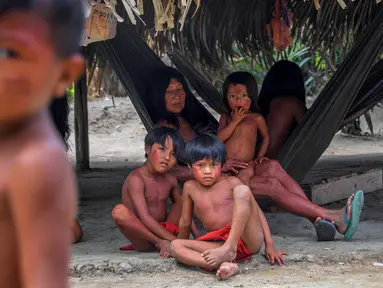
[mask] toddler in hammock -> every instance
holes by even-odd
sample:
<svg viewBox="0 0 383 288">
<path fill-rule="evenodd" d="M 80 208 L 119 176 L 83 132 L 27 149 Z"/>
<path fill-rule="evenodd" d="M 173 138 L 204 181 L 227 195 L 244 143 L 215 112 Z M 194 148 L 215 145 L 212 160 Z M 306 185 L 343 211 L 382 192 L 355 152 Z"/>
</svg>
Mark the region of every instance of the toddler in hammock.
<svg viewBox="0 0 383 288">
<path fill-rule="evenodd" d="M 245 185 L 249 185 L 249 180 L 253 175 L 256 161 L 262 161 L 267 151 L 270 142 L 268 130 L 264 118 L 259 112 L 256 101 L 257 101 L 258 91 L 256 80 L 249 72 L 236 72 L 229 75 L 226 79 L 223 86 L 223 100 L 226 106 L 232 113 L 222 115 L 219 122 L 218 137 L 225 144 L 227 151 L 227 157 L 240 161 L 248 163 L 246 168 L 236 171 L 238 177 Z M 262 137 L 262 141 L 258 153 L 256 153 L 258 131 Z"/>
</svg>

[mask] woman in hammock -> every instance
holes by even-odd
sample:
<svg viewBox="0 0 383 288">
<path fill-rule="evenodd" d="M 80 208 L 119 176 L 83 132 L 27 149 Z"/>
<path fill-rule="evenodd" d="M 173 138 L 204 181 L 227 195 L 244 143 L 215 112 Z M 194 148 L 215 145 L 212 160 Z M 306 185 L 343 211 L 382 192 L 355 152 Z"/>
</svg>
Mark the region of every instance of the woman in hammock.
<svg viewBox="0 0 383 288">
<path fill-rule="evenodd" d="M 68 121 L 69 108 L 67 96 L 60 98 L 55 98 L 50 105 L 50 108 L 49 108 L 52 119 L 55 126 L 62 138 L 67 150 L 69 148 L 67 142 L 69 138 L 70 132 Z M 72 232 L 72 244 L 78 243 L 82 239 L 83 232 L 81 227 L 76 219 L 73 219 L 71 228 Z"/>
<path fill-rule="evenodd" d="M 318 240 L 334 240 L 336 230 L 345 236 L 346 241 L 351 238 L 359 222 L 359 218 L 363 205 L 363 193 L 358 193 L 350 197 L 345 208 L 340 210 L 329 210 L 310 202 L 301 188 L 284 170 L 276 160 L 265 160 L 256 165 L 255 174 L 250 180 L 250 187 L 255 197 L 269 197 L 280 207 L 289 212 L 306 218 L 316 224 Z M 196 135 L 198 135 L 198 131 L 206 132 L 201 128 L 209 124 L 207 119 L 201 119 L 201 114 L 195 111 L 200 109 L 191 94 L 184 77 L 174 68 L 167 67 L 155 73 L 151 83 L 150 97 L 153 101 L 153 107 L 150 112 L 154 119 L 156 125 L 173 127 L 179 131 L 186 142 Z M 193 178 L 191 170 L 187 166 L 179 165 L 172 171 L 180 183 Z M 247 167 L 247 163 L 232 160 L 223 167 L 224 172 L 242 169 Z"/>
<path fill-rule="evenodd" d="M 285 60 L 281 60 L 274 64 L 265 77 L 259 97 L 258 104 L 266 121 L 270 135 L 270 144 L 267 153 L 268 158 L 276 159 L 280 150 L 303 117 L 307 110 L 305 99 L 305 90 L 302 72 L 299 66 L 292 62 Z"/>
<path fill-rule="evenodd" d="M 150 96 L 146 98 L 154 102 L 147 106 L 152 108 L 148 111 L 153 118 L 155 125 L 171 127 L 179 131 L 185 142 L 189 141 L 193 137 L 206 132 L 216 133 L 214 125 L 211 122 L 211 118 L 207 118 L 204 109 L 192 95 L 185 79 L 179 71 L 171 67 L 165 67 L 154 72 L 152 76 L 151 86 L 149 92 Z M 172 173 L 176 176 L 179 182 L 183 182 L 193 178 L 192 172 L 185 163 L 180 162 L 176 167 L 172 169 Z M 247 163 L 235 160 L 230 160 L 224 165 L 223 172 L 234 171 L 247 167 Z"/>
</svg>

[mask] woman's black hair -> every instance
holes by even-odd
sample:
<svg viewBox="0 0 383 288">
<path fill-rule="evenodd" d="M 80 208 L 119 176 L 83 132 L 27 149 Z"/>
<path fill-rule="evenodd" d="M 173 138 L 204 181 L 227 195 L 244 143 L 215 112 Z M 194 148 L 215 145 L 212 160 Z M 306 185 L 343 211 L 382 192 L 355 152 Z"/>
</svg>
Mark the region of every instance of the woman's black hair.
<svg viewBox="0 0 383 288">
<path fill-rule="evenodd" d="M 169 137 L 172 140 L 173 144 L 173 150 L 176 156 L 177 161 L 178 160 L 182 157 L 184 153 L 185 145 L 184 141 L 182 137 L 178 131 L 172 128 L 166 127 L 157 127 L 149 131 L 149 132 L 146 136 L 144 142 L 145 140 L 145 147 L 147 147 L 151 148 L 156 143 L 161 145 L 164 146 L 167 138 Z M 146 153 L 144 157 L 147 157 Z"/>
<path fill-rule="evenodd" d="M 235 85 L 240 84 L 246 86 L 247 92 L 249 97 L 251 101 L 250 111 L 259 113 L 260 111 L 257 105 L 258 99 L 258 88 L 256 80 L 252 74 L 248 72 L 234 72 L 229 75 L 225 80 L 223 86 L 223 102 L 229 113 L 231 110 L 228 101 L 227 97 L 228 91 L 228 86 L 231 84 Z"/>
<path fill-rule="evenodd" d="M 187 163 L 191 165 L 201 160 L 206 159 L 211 159 L 224 165 L 226 161 L 226 148 L 223 142 L 217 137 L 213 135 L 203 135 L 194 138 L 187 142 L 185 149 L 185 155 Z"/>
<path fill-rule="evenodd" d="M 68 102 L 67 95 L 63 96 L 65 97 L 58 98 L 54 98 L 51 103 L 49 107 L 50 114 L 52 119 L 55 126 L 55 127 L 61 136 L 67 150 L 69 148 L 68 141 L 70 134 L 70 129 L 68 121 L 68 117 L 70 110 L 69 104 Z"/>
<path fill-rule="evenodd" d="M 273 99 L 280 97 L 294 97 L 298 99 L 306 106 L 306 98 L 304 82 L 303 75 L 300 67 L 296 64 L 290 61 L 286 60 L 282 60 L 275 63 L 267 74 L 264 80 L 260 94 L 258 104 L 264 116 L 266 117 L 268 113 L 270 104 Z"/>
<path fill-rule="evenodd" d="M 149 113 L 152 117 L 153 122 L 156 123 L 161 120 L 164 120 L 178 128 L 179 128 L 179 123 L 176 115 L 166 110 L 165 99 L 166 91 L 172 78 L 181 83 L 186 94 L 185 102 L 185 106 L 180 115 L 194 128 L 199 124 L 203 124 L 207 125 L 209 123 L 201 123 L 196 116 L 201 109 L 193 96 L 183 75 L 177 70 L 171 67 L 166 67 L 154 71 L 150 84 L 149 94 L 147 99 L 152 102 L 147 104 L 150 108 Z"/>
</svg>

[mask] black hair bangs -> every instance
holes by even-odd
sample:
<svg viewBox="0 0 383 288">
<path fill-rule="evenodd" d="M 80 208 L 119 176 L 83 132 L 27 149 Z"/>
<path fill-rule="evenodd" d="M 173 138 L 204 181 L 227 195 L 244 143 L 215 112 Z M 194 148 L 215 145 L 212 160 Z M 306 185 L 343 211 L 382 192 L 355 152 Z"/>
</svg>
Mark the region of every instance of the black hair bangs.
<svg viewBox="0 0 383 288">
<path fill-rule="evenodd" d="M 187 142 L 185 150 L 185 155 L 187 163 L 191 165 L 201 160 L 206 159 L 211 159 L 224 165 L 226 162 L 226 148 L 223 142 L 217 137 L 213 135 L 203 135 L 194 138 Z"/>
<path fill-rule="evenodd" d="M 183 139 L 177 130 L 167 127 L 156 127 L 149 132 L 145 138 L 145 147 L 149 147 L 151 148 L 155 143 L 165 146 L 166 141 L 169 137 L 172 141 L 173 147 L 173 150 L 176 156 L 176 159 L 179 160 L 183 157 L 185 149 L 185 144 Z"/>
</svg>

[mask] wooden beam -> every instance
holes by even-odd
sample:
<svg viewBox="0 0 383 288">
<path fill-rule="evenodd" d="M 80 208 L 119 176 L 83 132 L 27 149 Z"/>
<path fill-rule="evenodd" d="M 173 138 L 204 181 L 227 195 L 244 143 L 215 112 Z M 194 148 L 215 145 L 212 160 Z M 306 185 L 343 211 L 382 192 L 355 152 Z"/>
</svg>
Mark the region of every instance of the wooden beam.
<svg viewBox="0 0 383 288">
<path fill-rule="evenodd" d="M 87 78 L 85 72 L 82 77 L 75 86 L 75 99 L 74 103 L 75 121 L 75 135 L 76 157 L 76 165 L 77 171 L 82 171 L 90 169 L 89 152 L 89 143 L 88 122 L 87 91 Z"/>
</svg>

